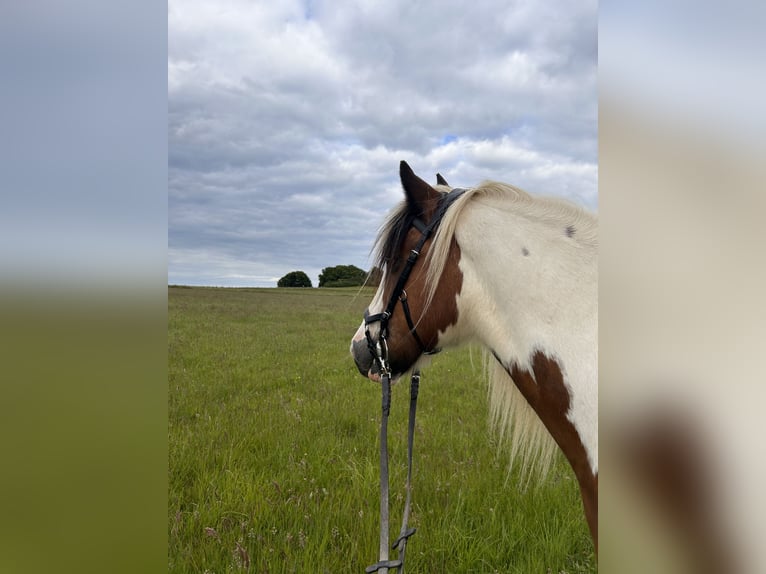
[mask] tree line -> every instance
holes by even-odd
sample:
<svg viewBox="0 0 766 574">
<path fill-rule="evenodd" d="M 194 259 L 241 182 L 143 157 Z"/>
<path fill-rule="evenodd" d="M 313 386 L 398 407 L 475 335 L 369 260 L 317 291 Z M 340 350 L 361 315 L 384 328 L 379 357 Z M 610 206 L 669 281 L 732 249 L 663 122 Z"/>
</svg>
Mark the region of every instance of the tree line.
<svg viewBox="0 0 766 574">
<path fill-rule="evenodd" d="M 380 269 L 376 267 L 367 272 L 353 265 L 339 265 L 337 266 L 324 268 L 320 274 L 318 287 L 349 287 L 365 285 L 376 286 L 379 284 L 382 273 Z M 313 287 L 312 282 L 305 272 L 298 270 L 288 273 L 278 280 L 278 287 Z"/>
</svg>

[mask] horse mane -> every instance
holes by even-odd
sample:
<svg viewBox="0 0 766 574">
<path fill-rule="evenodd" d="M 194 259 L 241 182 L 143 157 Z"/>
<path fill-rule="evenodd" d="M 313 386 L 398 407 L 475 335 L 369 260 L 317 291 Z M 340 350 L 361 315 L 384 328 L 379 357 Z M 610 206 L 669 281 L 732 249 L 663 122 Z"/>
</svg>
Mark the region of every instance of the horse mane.
<svg viewBox="0 0 766 574">
<path fill-rule="evenodd" d="M 509 460 L 507 480 L 511 475 L 515 463 L 518 462 L 520 485 L 525 490 L 535 477 L 540 481 L 544 480 L 549 473 L 554 458 L 559 451 L 554 440 L 540 419 L 517 387 L 509 373 L 490 352 L 484 350 L 484 371 L 488 382 L 489 426 L 497 438 L 497 450 L 508 450 Z"/>
<path fill-rule="evenodd" d="M 428 289 L 426 308 L 430 304 L 447 261 L 451 243 L 461 213 L 470 202 L 486 200 L 500 200 L 518 215 L 557 227 L 572 225 L 577 228 L 576 241 L 592 245 L 597 244 L 597 222 L 595 217 L 580 207 L 562 198 L 534 196 L 515 186 L 494 181 L 484 181 L 479 186 L 469 189 L 450 206 L 436 232 L 426 262 L 426 282 Z"/>
</svg>

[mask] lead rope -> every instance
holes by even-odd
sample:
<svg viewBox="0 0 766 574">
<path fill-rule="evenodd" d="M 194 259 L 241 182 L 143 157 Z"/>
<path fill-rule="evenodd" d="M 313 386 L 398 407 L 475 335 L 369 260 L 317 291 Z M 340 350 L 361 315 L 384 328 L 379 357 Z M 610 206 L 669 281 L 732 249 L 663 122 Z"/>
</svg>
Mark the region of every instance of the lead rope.
<svg viewBox="0 0 766 574">
<path fill-rule="evenodd" d="M 366 574 L 371 574 L 378 571 L 388 573 L 389 568 L 396 568 L 400 574 L 404 574 L 404 563 L 407 540 L 416 532 L 416 528 L 408 528 L 408 522 L 411 505 L 412 454 L 414 441 L 415 419 L 419 389 L 420 375 L 418 371 L 413 372 L 411 379 L 408 436 L 408 469 L 406 485 L 406 498 L 400 534 L 390 549 L 398 550 L 398 559 L 389 560 L 389 485 L 387 435 L 387 426 L 390 407 L 391 388 L 388 370 L 384 369 L 381 379 L 382 395 L 382 411 L 380 441 L 380 532 L 379 561 L 365 569 Z"/>
<path fill-rule="evenodd" d="M 408 467 L 406 485 L 406 497 L 400 534 L 393 546 L 398 549 L 399 557 L 402 563 L 399 569 L 400 574 L 404 573 L 405 552 L 408 539 L 416 532 L 416 528 L 408 528 L 408 522 L 411 505 L 411 498 L 412 490 L 411 486 L 413 447 L 414 441 L 415 421 L 419 389 L 420 375 L 419 371 L 414 371 L 411 378 L 410 395 L 410 405 L 408 431 Z"/>
</svg>

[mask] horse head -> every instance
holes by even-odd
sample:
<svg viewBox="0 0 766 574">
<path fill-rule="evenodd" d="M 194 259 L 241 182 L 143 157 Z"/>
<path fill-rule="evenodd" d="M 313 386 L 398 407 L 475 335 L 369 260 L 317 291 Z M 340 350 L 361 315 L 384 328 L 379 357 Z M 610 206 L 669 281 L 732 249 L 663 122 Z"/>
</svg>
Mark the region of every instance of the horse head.
<svg viewBox="0 0 766 574">
<path fill-rule="evenodd" d="M 383 354 L 393 380 L 412 368 L 424 356 L 438 351 L 445 331 L 457 322 L 458 311 L 456 299 L 462 284 L 462 274 L 459 268 L 460 250 L 454 239 L 450 240 L 447 257 L 436 274 L 432 268 L 430 254 L 438 227 L 449 205 L 462 190 L 451 190 L 442 176 L 437 174 L 437 186 L 433 187 L 417 176 L 405 161 L 400 163 L 400 176 L 405 199 L 392 213 L 382 228 L 376 244 L 376 263 L 383 273 L 375 296 L 365 312 L 365 318 L 352 339 L 351 353 L 361 374 L 378 381 L 381 367 L 380 359 Z"/>
</svg>

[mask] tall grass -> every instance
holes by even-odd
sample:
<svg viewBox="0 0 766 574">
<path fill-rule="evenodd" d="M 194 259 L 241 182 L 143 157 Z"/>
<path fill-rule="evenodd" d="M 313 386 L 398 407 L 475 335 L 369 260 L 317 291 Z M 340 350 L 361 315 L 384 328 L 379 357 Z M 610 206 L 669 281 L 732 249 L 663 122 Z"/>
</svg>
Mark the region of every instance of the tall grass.
<svg viewBox="0 0 766 574">
<path fill-rule="evenodd" d="M 169 287 L 169 549 L 169 572 L 252 573 L 359 572 L 378 559 L 378 459 L 379 387 L 359 376 L 348 353 L 349 341 L 373 292 L 353 289 L 225 289 Z M 486 394 L 479 360 L 472 364 L 469 350 L 442 353 L 424 373 L 421 387 L 416 435 L 412 525 L 419 529 L 407 548 L 408 573 L 463 572 L 575 573 L 595 571 L 595 561 L 574 477 L 561 457 L 547 482 L 520 492 L 488 432 Z M 389 445 L 391 450 L 392 524 L 400 523 L 404 494 L 408 384 L 399 384 L 393 390 Z"/>
</svg>

